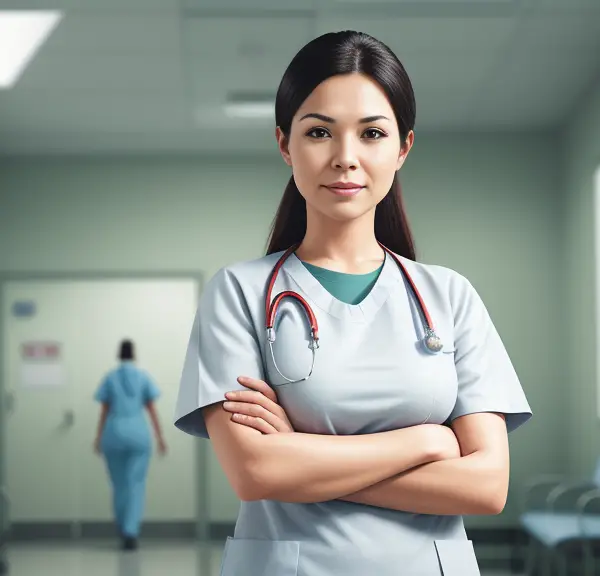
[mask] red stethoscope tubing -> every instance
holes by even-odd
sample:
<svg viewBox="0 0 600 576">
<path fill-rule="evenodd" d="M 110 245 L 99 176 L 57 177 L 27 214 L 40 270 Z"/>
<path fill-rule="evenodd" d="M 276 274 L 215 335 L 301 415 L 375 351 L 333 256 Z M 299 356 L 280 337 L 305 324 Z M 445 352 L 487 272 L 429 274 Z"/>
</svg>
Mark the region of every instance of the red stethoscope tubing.
<svg viewBox="0 0 600 576">
<path fill-rule="evenodd" d="M 272 300 L 272 293 L 279 272 L 284 263 L 297 247 L 296 244 L 287 249 L 277 262 L 272 271 L 265 297 L 265 318 L 267 331 L 273 331 L 277 310 L 282 300 L 287 297 L 296 298 L 304 308 L 310 323 L 311 330 L 314 340 L 318 342 L 318 323 L 315 314 L 306 300 L 296 292 L 290 291 L 285 291 L 281 292 Z M 392 257 L 408 281 L 418 301 L 426 323 L 430 335 L 435 334 L 435 330 L 432 319 L 420 293 L 410 275 L 401 261 L 395 254 L 380 243 L 379 243 L 383 250 Z"/>
</svg>

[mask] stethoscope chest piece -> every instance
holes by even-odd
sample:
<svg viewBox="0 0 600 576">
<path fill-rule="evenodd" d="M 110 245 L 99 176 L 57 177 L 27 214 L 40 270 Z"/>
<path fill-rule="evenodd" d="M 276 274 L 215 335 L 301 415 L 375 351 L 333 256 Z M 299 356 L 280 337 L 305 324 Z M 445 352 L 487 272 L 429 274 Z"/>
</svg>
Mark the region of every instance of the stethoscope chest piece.
<svg viewBox="0 0 600 576">
<path fill-rule="evenodd" d="M 432 354 L 438 354 L 443 348 L 443 343 L 437 334 L 432 329 L 427 329 L 425 337 L 423 341 L 426 351 Z"/>
</svg>

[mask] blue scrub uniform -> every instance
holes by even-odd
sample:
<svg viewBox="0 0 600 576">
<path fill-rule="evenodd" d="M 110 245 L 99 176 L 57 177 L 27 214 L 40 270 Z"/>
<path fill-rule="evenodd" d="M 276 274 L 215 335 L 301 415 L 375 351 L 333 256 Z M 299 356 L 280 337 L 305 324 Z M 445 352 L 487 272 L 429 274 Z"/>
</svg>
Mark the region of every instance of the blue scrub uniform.
<svg viewBox="0 0 600 576">
<path fill-rule="evenodd" d="M 145 405 L 159 396 L 159 391 L 149 376 L 130 362 L 123 362 L 120 367 L 110 372 L 101 384 L 95 395 L 95 400 L 109 405 L 109 410 L 101 439 L 101 450 L 105 457 L 113 489 L 113 503 L 115 519 L 120 533 L 126 537 L 138 537 L 144 508 L 146 478 L 151 454 L 151 439 L 149 427 L 144 412 Z"/>
</svg>

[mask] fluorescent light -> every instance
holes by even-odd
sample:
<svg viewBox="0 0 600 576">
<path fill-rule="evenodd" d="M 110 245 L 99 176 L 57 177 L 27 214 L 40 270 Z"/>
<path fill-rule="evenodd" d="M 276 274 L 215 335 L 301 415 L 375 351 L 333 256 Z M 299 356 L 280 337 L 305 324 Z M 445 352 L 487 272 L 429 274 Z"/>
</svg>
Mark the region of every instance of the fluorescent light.
<svg viewBox="0 0 600 576">
<path fill-rule="evenodd" d="M 253 119 L 258 118 L 274 118 L 274 102 L 267 101 L 263 102 L 255 101 L 253 102 L 230 102 L 225 105 L 225 112 L 227 116 L 234 118 L 249 118 Z"/>
<path fill-rule="evenodd" d="M 0 11 L 0 89 L 8 89 L 13 87 L 42 45 L 57 26 L 63 16 L 62 12 L 56 11 L 35 11 Z"/>
</svg>

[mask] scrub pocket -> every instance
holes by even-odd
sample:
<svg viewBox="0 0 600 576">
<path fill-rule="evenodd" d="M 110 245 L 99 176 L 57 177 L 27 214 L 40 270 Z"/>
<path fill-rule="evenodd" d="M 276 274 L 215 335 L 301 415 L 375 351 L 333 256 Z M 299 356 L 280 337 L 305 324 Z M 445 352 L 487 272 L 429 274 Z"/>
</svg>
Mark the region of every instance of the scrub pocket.
<svg viewBox="0 0 600 576">
<path fill-rule="evenodd" d="M 480 572 L 473 547 L 472 541 L 468 540 L 435 540 L 435 545 L 443 576 L 480 576 Z"/>
<path fill-rule="evenodd" d="M 299 541 L 279 541 L 255 539 L 239 539 L 228 537 L 225 546 L 221 565 L 220 576 L 297 576 L 299 556 Z"/>
</svg>

